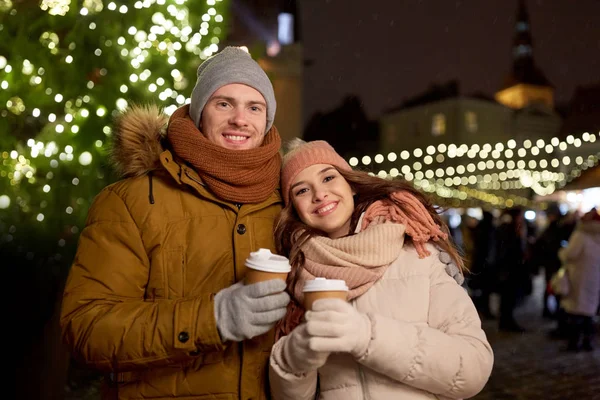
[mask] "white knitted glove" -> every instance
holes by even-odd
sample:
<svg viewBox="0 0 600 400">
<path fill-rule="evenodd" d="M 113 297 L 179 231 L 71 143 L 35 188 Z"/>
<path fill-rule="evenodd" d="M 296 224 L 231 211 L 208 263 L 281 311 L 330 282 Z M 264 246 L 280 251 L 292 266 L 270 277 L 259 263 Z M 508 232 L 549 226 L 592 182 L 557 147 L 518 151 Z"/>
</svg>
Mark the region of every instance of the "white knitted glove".
<svg viewBox="0 0 600 400">
<path fill-rule="evenodd" d="M 315 351 L 326 352 L 346 352 L 351 354 L 356 358 L 360 358 L 367 350 L 371 337 L 371 320 L 367 315 L 359 312 L 349 303 L 339 299 L 323 299 L 314 302 L 312 311 L 307 311 L 305 316 L 308 333 L 311 337 L 310 342 L 310 348 Z"/>
<path fill-rule="evenodd" d="M 281 358 L 274 354 L 276 360 L 284 370 L 296 374 L 304 373 L 316 370 L 325 364 L 330 353 L 328 352 L 319 352 L 315 351 L 310 348 L 310 337 L 307 332 L 306 323 L 303 323 L 295 328 L 290 334 L 282 338 L 283 343 L 281 347 Z"/>
<path fill-rule="evenodd" d="M 214 299 L 214 311 L 218 331 L 223 341 L 240 341 L 264 334 L 272 328 L 276 322 L 285 316 L 287 304 L 291 301 L 289 295 L 285 292 L 286 284 L 282 279 L 274 279 L 249 285 L 239 282 L 218 292 Z"/>
</svg>

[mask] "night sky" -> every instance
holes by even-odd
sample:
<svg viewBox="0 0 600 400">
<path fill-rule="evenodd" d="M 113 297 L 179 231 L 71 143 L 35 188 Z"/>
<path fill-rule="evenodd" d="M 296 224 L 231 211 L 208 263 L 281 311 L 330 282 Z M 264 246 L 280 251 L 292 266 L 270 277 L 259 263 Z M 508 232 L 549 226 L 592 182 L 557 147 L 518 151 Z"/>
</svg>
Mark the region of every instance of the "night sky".
<svg viewBox="0 0 600 400">
<path fill-rule="evenodd" d="M 455 78 L 459 81 L 461 94 L 480 92 L 491 96 L 501 85 L 511 66 L 511 49 L 518 0 L 300 0 L 299 7 L 305 59 L 312 61 L 312 65 L 305 67 L 305 120 L 317 111 L 327 111 L 339 105 L 344 96 L 351 93 L 359 96 L 369 117 L 377 118 L 385 109 L 399 105 L 402 101 L 424 91 L 433 83 L 443 83 Z M 600 81 L 600 0 L 527 0 L 534 43 L 534 59 L 555 87 L 556 102 L 563 103 L 570 99 L 576 86 Z"/>
</svg>

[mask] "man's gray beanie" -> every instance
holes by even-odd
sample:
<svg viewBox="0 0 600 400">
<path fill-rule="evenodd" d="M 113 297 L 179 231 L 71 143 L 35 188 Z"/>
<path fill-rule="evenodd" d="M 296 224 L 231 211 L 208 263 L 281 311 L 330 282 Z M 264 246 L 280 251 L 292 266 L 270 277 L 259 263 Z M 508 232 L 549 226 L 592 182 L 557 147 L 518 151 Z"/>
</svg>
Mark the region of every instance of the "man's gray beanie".
<svg viewBox="0 0 600 400">
<path fill-rule="evenodd" d="M 215 91 L 226 85 L 238 83 L 248 85 L 261 93 L 267 103 L 267 115 L 266 134 L 273 124 L 276 110 L 276 101 L 272 84 L 265 72 L 251 57 L 247 52 L 237 47 L 227 47 L 220 52 L 205 61 L 198 67 L 196 84 L 192 92 L 189 113 L 196 126 L 200 127 L 201 116 L 206 103 Z"/>
</svg>

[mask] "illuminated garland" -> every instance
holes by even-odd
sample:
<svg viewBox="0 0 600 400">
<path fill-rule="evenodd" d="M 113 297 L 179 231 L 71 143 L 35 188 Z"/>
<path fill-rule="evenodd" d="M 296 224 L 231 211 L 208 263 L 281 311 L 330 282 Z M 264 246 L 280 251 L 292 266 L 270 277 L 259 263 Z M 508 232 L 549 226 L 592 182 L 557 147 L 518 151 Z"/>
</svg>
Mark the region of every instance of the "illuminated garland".
<svg viewBox="0 0 600 400">
<path fill-rule="evenodd" d="M 576 138 L 572 135 L 567 136 L 566 141 L 561 141 L 554 136 L 548 144 L 542 139 L 538 139 L 534 146 L 532 141 L 528 139 L 524 140 L 521 148 L 516 149 L 517 143 L 513 138 L 506 143 L 502 142 L 496 143 L 495 145 L 487 144 L 480 145 L 475 143 L 469 147 L 467 144 L 458 145 L 454 144 L 440 144 L 436 147 L 431 145 L 424 150 L 420 148 L 412 150 L 413 158 L 426 164 L 431 164 L 434 162 L 441 163 L 449 159 L 460 158 L 465 156 L 471 159 L 487 159 L 489 155 L 490 158 L 497 159 L 503 158 L 512 159 L 515 153 L 521 158 L 527 157 L 528 151 L 533 156 L 538 156 L 543 149 L 547 154 L 551 154 L 556 151 L 565 151 L 570 147 L 581 147 L 585 142 L 592 143 L 597 141 L 596 135 L 584 132 L 581 138 Z M 407 150 L 402 150 L 399 155 L 397 152 L 390 152 L 387 156 L 388 162 L 395 162 L 399 157 L 405 161 L 411 158 L 411 153 Z M 361 157 L 361 161 L 363 165 L 370 165 L 373 161 L 379 164 L 385 162 L 385 158 L 382 154 L 378 154 L 373 157 L 366 155 Z M 360 162 L 356 156 L 349 159 L 350 166 L 357 166 Z M 438 153 L 434 160 L 432 156 Z"/>
<path fill-rule="evenodd" d="M 377 164 L 387 164 L 390 168 L 371 173 L 382 178 L 393 178 L 401 176 L 419 188 L 443 198 L 453 198 L 461 200 L 473 197 L 500 207 L 532 203 L 524 197 L 511 198 L 507 195 L 497 195 L 489 192 L 531 188 L 538 195 L 549 195 L 588 168 L 597 165 L 600 155 L 597 148 L 588 150 L 588 154 L 585 158 L 580 155 L 573 157 L 566 155 L 556 156 L 556 152 L 565 152 L 571 149 L 582 148 L 578 151 L 584 151 L 598 140 L 595 134 L 584 132 L 579 139 L 570 134 L 563 142 L 555 137 L 548 144 L 541 138 L 534 142 L 525 139 L 519 149 L 514 138 L 505 143 L 474 145 L 441 144 L 437 146 L 428 146 L 425 150 L 418 148 L 410 151 L 390 152 L 385 158 L 381 153 L 374 156 L 365 155 L 360 158 L 363 166 L 373 168 Z M 569 173 L 548 170 L 549 167 L 557 168 L 575 165 Z M 542 159 L 536 160 L 530 157 L 540 156 L 544 152 L 555 156 L 551 159 Z M 348 162 L 355 167 L 359 165 L 359 158 L 353 156 Z M 443 166 L 439 164 L 455 163 L 462 160 L 466 164 Z"/>
</svg>

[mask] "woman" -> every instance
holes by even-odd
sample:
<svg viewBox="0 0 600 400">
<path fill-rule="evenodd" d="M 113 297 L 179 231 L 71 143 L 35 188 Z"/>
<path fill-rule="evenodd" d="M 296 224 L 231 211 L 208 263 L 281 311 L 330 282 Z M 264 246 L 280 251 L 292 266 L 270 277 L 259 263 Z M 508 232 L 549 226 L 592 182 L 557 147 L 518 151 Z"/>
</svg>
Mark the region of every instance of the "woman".
<svg viewBox="0 0 600 400">
<path fill-rule="evenodd" d="M 596 209 L 585 214 L 570 238 L 567 246 L 559 251 L 559 256 L 565 266 L 570 285 L 569 293 L 561 301 L 561 306 L 567 313 L 569 343 L 567 349 L 573 351 L 583 350 L 592 352 L 593 324 L 592 318 L 597 312 L 600 301 L 600 215 Z"/>
<path fill-rule="evenodd" d="M 282 190 L 285 206 L 276 227 L 276 241 L 279 252 L 289 256 L 293 269 L 288 280 L 288 289 L 295 300 L 279 328 L 282 335 L 273 348 L 270 363 L 270 385 L 274 399 L 406 399 L 461 398 L 473 396 L 483 388 L 491 372 L 493 356 L 476 311 L 468 295 L 446 271 L 447 263 L 462 266 L 461 259 L 448 239 L 447 230 L 431 204 L 417 191 L 403 181 L 389 181 L 354 171 L 325 141 L 299 144 L 285 156 L 282 174 Z M 315 302 L 311 311 L 301 309 L 303 283 L 316 276 L 345 280 L 349 288 L 348 302 L 336 299 L 324 299 Z"/>
</svg>

